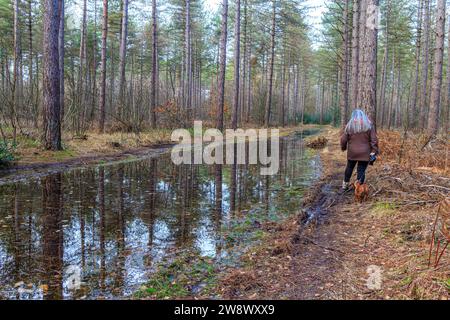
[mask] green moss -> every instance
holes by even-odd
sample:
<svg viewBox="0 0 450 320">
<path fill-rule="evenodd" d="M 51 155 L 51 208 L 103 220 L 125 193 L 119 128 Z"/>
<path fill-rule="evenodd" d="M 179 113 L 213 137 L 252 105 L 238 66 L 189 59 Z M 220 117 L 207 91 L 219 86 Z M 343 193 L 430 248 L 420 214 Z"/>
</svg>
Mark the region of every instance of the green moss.
<svg viewBox="0 0 450 320">
<path fill-rule="evenodd" d="M 168 279 L 155 278 L 151 280 L 142 288 L 140 290 L 136 295 L 138 298 L 153 297 L 158 299 L 180 297 L 184 297 L 188 295 L 188 291 L 180 284 L 179 284 L 174 281 L 172 282 Z"/>
<path fill-rule="evenodd" d="M 382 214 L 392 214 L 396 212 L 398 207 L 395 203 L 381 202 L 376 202 L 373 206 L 372 208 L 375 213 Z"/>
<path fill-rule="evenodd" d="M 446 279 L 448 280 L 444 280 L 444 284 L 446 289 L 450 294 L 450 278 Z"/>
<path fill-rule="evenodd" d="M 260 230 L 259 230 L 255 232 L 252 237 L 252 240 L 259 240 L 263 239 L 266 234 L 264 231 Z"/>
<path fill-rule="evenodd" d="M 407 286 L 411 284 L 413 280 L 411 276 L 408 276 L 406 277 L 400 281 L 400 286 Z"/>
</svg>

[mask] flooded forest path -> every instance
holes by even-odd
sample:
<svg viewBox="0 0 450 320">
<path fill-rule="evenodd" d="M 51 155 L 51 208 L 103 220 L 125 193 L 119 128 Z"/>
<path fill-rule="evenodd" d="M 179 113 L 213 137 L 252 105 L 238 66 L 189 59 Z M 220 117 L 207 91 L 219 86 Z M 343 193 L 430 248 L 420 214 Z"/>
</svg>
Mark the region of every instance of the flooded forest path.
<svg viewBox="0 0 450 320">
<path fill-rule="evenodd" d="M 260 165 L 238 165 L 233 180 L 233 165 L 173 165 L 169 150 L 154 150 L 120 161 L 75 167 L 66 166 L 8 175 L 0 180 L 0 298 L 17 299 L 131 299 L 197 297 L 219 298 L 224 296 L 219 292 L 221 275 L 242 265 L 241 256 L 263 242 L 270 234 L 269 226 L 282 225 L 289 219 L 296 216 L 303 202 L 304 195 L 321 174 L 318 152 L 305 147 L 304 137 L 318 133 L 317 129 L 295 132 L 280 139 L 279 173 L 272 176 L 260 176 Z"/>
<path fill-rule="evenodd" d="M 428 242 L 438 203 L 450 188 L 449 181 L 445 176 L 417 170 L 406 170 L 391 160 L 383 159 L 367 172 L 371 195 L 367 203 L 355 203 L 352 192 L 339 192 L 347 156 L 339 148 L 338 129 L 323 127 L 314 129 L 295 131 L 280 139 L 279 172 L 272 176 L 261 176 L 259 165 L 218 166 L 198 165 L 173 165 L 169 150 L 149 150 L 147 154 L 109 163 L 19 173 L 0 178 L 0 299 L 162 299 L 184 298 L 211 299 L 391 299 L 449 298 L 448 281 L 450 274 L 448 255 L 443 255 L 441 267 L 434 269 L 428 267 Z M 380 288 L 370 288 L 367 283 L 374 270 L 380 270 Z M 324 149 L 316 150 L 306 147 L 319 136 L 328 139 Z M 416 191 L 425 185 L 439 186 L 423 194 Z M 383 147 L 387 141 L 383 134 L 380 141 Z"/>
</svg>

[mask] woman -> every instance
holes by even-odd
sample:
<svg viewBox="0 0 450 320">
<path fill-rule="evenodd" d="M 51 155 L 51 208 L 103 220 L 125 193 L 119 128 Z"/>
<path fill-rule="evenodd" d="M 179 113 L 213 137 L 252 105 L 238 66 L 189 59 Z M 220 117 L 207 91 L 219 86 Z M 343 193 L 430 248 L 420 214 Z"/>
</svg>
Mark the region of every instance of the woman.
<svg viewBox="0 0 450 320">
<path fill-rule="evenodd" d="M 372 123 L 364 112 L 359 109 L 353 110 L 353 112 L 350 120 L 345 128 L 344 132 L 341 137 L 341 145 L 342 151 L 347 151 L 347 155 L 348 161 L 343 184 L 343 189 L 348 190 L 350 184 L 350 180 L 356 165 L 357 165 L 357 179 L 361 184 L 365 184 L 365 173 L 370 161 L 374 161 L 374 157 L 379 153 L 378 142 L 376 131 Z"/>
</svg>

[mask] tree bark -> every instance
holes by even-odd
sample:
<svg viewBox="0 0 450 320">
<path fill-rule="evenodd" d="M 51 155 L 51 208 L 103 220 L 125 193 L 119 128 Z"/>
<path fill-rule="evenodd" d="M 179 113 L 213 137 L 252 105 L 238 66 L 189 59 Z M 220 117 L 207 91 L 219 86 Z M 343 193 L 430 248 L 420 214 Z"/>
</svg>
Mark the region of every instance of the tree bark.
<svg viewBox="0 0 450 320">
<path fill-rule="evenodd" d="M 444 132 L 448 132 L 449 131 L 450 119 L 450 50 L 448 50 L 447 57 L 447 79 L 446 88 L 445 101 L 443 107 L 446 111 L 444 114 L 445 117 L 444 122 L 445 120 Z M 450 25 L 449 23 L 448 38 L 448 48 L 450 48 Z"/>
<path fill-rule="evenodd" d="M 357 99 L 356 108 L 363 108 L 362 104 L 363 102 L 364 88 L 366 77 L 367 67 L 368 53 L 367 49 L 369 44 L 368 43 L 369 39 L 367 38 L 366 31 L 368 2 L 372 0 L 361 0 L 360 3 L 359 29 L 359 52 L 358 59 L 359 57 L 358 68 L 358 75 L 357 86 L 359 87 Z"/>
<path fill-rule="evenodd" d="M 29 63 L 28 68 L 30 92 L 30 111 L 33 116 L 35 128 L 38 126 L 38 115 L 37 106 L 34 102 L 34 78 L 33 61 L 34 57 L 33 46 L 33 40 L 32 17 L 32 0 L 28 0 L 28 22 L 29 44 Z"/>
<path fill-rule="evenodd" d="M 250 122 L 251 103 L 252 93 L 252 43 L 252 39 L 249 32 L 247 48 L 248 52 L 247 57 L 248 55 L 247 68 L 247 95 L 245 101 L 246 107 L 245 105 L 246 113 L 246 123 Z"/>
<path fill-rule="evenodd" d="M 119 118 L 123 117 L 125 112 L 125 95 L 126 91 L 125 84 L 125 73 L 127 45 L 128 23 L 128 8 L 129 0 L 123 0 L 122 24 L 121 27 L 121 37 L 119 53 L 119 91 L 120 89 L 119 98 Z"/>
<path fill-rule="evenodd" d="M 93 121 L 95 114 L 97 102 L 97 94 L 98 96 L 97 87 L 97 46 L 98 48 L 97 41 L 97 0 L 94 0 L 94 25 L 93 36 L 92 65 L 92 92 L 91 109 L 89 121 Z"/>
<path fill-rule="evenodd" d="M 272 19 L 271 38 L 270 61 L 269 70 L 268 89 L 265 110 L 265 127 L 269 127 L 270 123 L 271 111 L 272 100 L 273 88 L 274 64 L 275 56 L 275 39 L 276 17 L 276 0 L 272 0 Z"/>
<path fill-rule="evenodd" d="M 14 57 L 13 72 L 12 95 L 12 100 L 11 119 L 11 124 L 13 128 L 13 139 L 16 143 L 17 128 L 17 124 L 16 122 L 18 109 L 21 102 L 20 92 L 19 88 L 21 59 L 22 54 L 20 34 L 19 17 L 19 0 L 14 0 L 14 25 L 13 29 L 14 35 L 13 34 L 14 48 Z"/>
<path fill-rule="evenodd" d="M 87 0 L 83 1 L 82 26 L 80 43 L 79 60 L 80 58 L 79 73 L 79 79 L 78 98 L 80 99 L 80 103 L 78 107 L 82 110 L 81 115 L 81 119 L 77 119 L 78 123 L 77 131 L 80 131 L 84 124 L 85 115 L 86 111 L 86 94 L 85 89 L 86 73 L 85 68 L 86 70 L 86 55 L 87 49 L 86 51 L 87 31 Z"/>
<path fill-rule="evenodd" d="M 107 52 L 106 53 L 107 45 L 108 21 L 108 0 L 103 0 L 103 10 L 102 33 L 102 40 L 101 55 L 100 88 L 99 111 L 99 132 L 104 134 L 105 122 L 105 115 L 106 93 L 106 84 Z"/>
<path fill-rule="evenodd" d="M 157 38 L 157 9 L 156 0 L 152 0 L 152 62 L 151 85 L 151 90 L 150 113 L 150 124 L 152 128 L 156 128 L 156 101 L 158 85 L 157 72 L 158 65 L 157 48 L 158 39 Z"/>
<path fill-rule="evenodd" d="M 379 103 L 379 107 L 377 115 L 377 123 L 382 126 L 383 126 L 383 115 L 385 114 L 386 104 L 386 93 L 387 79 L 388 57 L 388 43 L 386 43 L 386 44 L 383 56 L 383 60 L 381 78 L 382 76 L 381 83 Z"/>
<path fill-rule="evenodd" d="M 381 77 L 382 77 L 380 87 L 380 95 L 378 101 L 377 123 L 382 127 L 384 123 L 383 116 L 385 114 L 386 104 L 386 92 L 388 71 L 389 51 L 389 31 L 390 31 L 389 27 L 391 8 L 389 1 L 385 14 L 385 19 L 386 21 L 384 33 L 385 35 L 385 45 L 383 57 Z"/>
<path fill-rule="evenodd" d="M 64 57 L 65 53 L 64 44 L 65 17 L 65 0 L 61 0 L 60 3 L 61 4 L 60 9 L 60 14 L 59 35 L 58 39 L 59 57 L 60 79 L 60 110 L 61 124 L 63 124 L 64 118 L 64 103 L 65 89 L 64 84 L 65 86 L 64 79 Z"/>
<path fill-rule="evenodd" d="M 343 58 L 341 78 L 341 83 L 340 110 L 341 126 L 343 129 L 348 121 L 347 117 L 349 101 L 349 83 L 348 79 L 349 71 L 348 72 L 349 67 L 348 62 L 349 64 L 349 10 L 350 0 L 346 0 L 343 21 L 344 19 L 343 42 L 343 52 L 344 50 Z"/>
<path fill-rule="evenodd" d="M 357 100 L 359 89 L 358 85 L 359 65 L 359 48 L 360 44 L 359 31 L 360 5 L 360 0 L 353 0 L 353 19 L 352 42 L 352 72 L 350 82 L 351 80 L 350 87 L 350 100 L 352 109 L 357 109 Z"/>
<path fill-rule="evenodd" d="M 236 6 L 235 29 L 235 45 L 234 52 L 234 73 L 235 77 L 234 82 L 234 96 L 232 116 L 232 128 L 237 130 L 238 120 L 239 96 L 240 76 L 240 36 L 241 38 L 240 31 L 241 33 L 240 26 L 241 8 L 241 4 L 240 0 L 236 0 Z"/>
<path fill-rule="evenodd" d="M 416 123 L 417 105 L 418 94 L 419 86 L 420 64 L 421 53 L 422 39 L 422 32 L 423 12 L 424 0 L 419 0 L 419 4 L 417 16 L 418 16 L 418 24 L 416 40 L 415 65 L 415 73 L 414 77 L 413 90 L 411 100 L 410 108 L 408 114 L 408 128 L 414 127 Z"/>
<path fill-rule="evenodd" d="M 217 109 L 218 111 L 216 128 L 223 132 L 224 127 L 224 104 L 225 84 L 226 62 L 227 43 L 227 39 L 228 15 L 228 0 L 223 0 L 222 18 L 221 27 L 221 34 L 219 54 L 219 66 L 218 89 L 218 101 Z"/>
<path fill-rule="evenodd" d="M 186 9 L 185 28 L 185 56 L 185 83 L 186 87 L 185 92 L 185 105 L 187 112 L 188 119 L 192 116 L 192 57 L 191 34 L 191 5 L 190 0 L 185 0 Z"/>
<path fill-rule="evenodd" d="M 424 43 L 422 61 L 422 73 L 421 80 L 422 78 L 421 89 L 420 103 L 419 124 L 419 128 L 422 129 L 424 128 L 425 124 L 427 105 L 427 99 L 429 68 L 429 58 L 430 36 L 430 23 L 431 25 L 430 16 L 430 0 L 424 0 L 425 4 L 424 39 Z"/>
<path fill-rule="evenodd" d="M 279 108 L 279 124 L 282 128 L 284 126 L 285 110 L 286 90 L 285 85 L 286 87 L 286 57 L 285 52 L 282 57 L 281 76 L 281 82 L 280 86 L 281 96 L 281 102 Z"/>
<path fill-rule="evenodd" d="M 363 107 L 376 128 L 377 82 L 377 63 L 378 39 L 377 41 L 378 33 L 378 28 L 379 0 L 368 0 L 367 4 L 365 36 L 366 38 L 366 45 L 364 49 L 367 58 L 365 65 L 365 78 L 362 95 Z"/>
<path fill-rule="evenodd" d="M 437 134 L 439 126 L 439 118 L 441 98 L 442 76 L 444 49 L 446 10 L 446 0 L 437 0 L 436 25 L 436 36 L 434 58 L 434 66 L 430 104 L 428 123 L 428 134 L 433 137 Z"/>
<path fill-rule="evenodd" d="M 58 43 L 59 27 L 60 22 L 59 15 L 59 2 L 62 0 L 45 0 L 44 5 L 44 15 L 43 46 L 43 106 L 44 110 L 43 129 L 43 145 L 46 150 L 62 150 L 61 141 L 60 110 L 60 87 Z"/>
</svg>

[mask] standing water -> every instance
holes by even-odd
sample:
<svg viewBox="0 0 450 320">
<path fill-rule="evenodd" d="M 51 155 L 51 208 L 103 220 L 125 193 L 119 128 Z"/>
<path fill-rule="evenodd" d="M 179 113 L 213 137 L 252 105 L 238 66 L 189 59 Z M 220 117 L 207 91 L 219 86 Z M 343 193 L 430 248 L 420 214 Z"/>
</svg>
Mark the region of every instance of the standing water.
<svg viewBox="0 0 450 320">
<path fill-rule="evenodd" d="M 303 146 L 303 133 L 280 139 L 280 170 L 276 176 L 261 176 L 258 165 L 237 165 L 235 179 L 231 178 L 232 166 L 183 165 L 178 167 L 172 164 L 169 152 L 155 157 L 59 172 L 15 182 L 0 183 L 0 299 L 27 299 L 122 298 L 131 296 L 154 277 L 160 267 L 181 256 L 193 257 L 183 260 L 187 266 L 195 263 L 195 256 L 220 271 L 238 264 L 240 254 L 261 241 L 261 224 L 268 221 L 281 222 L 288 216 L 299 212 L 303 193 L 320 174 L 318 155 Z M 79 276 L 82 281 L 76 288 L 73 280 Z M 192 287 L 192 293 L 202 287 Z"/>
</svg>

